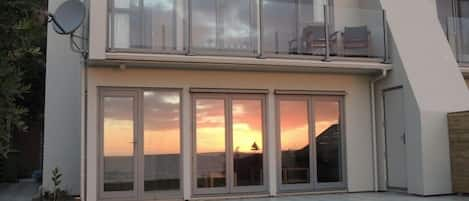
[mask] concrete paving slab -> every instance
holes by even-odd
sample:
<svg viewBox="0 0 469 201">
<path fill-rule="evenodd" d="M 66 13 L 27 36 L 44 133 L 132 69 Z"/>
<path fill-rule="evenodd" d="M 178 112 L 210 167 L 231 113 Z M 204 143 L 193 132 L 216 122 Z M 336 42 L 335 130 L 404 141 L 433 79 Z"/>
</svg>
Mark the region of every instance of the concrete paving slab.
<svg viewBox="0 0 469 201">
<path fill-rule="evenodd" d="M 33 196 L 36 195 L 39 189 L 39 184 L 33 180 L 32 179 L 29 179 L 25 180 L 21 180 L 17 183 L 0 183 L 0 201 L 31 201 Z"/>
</svg>

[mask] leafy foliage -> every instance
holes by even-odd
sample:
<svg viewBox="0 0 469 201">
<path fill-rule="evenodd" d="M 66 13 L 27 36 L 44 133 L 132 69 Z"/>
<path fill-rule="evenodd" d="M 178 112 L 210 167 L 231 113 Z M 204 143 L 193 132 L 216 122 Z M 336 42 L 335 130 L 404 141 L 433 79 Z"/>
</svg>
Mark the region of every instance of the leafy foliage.
<svg viewBox="0 0 469 201">
<path fill-rule="evenodd" d="M 32 199 L 32 201 L 71 201 L 75 200 L 66 190 L 62 190 L 60 187 L 62 175 L 57 167 L 52 170 L 52 174 L 51 178 L 53 185 L 53 189 L 50 191 L 41 192 L 40 196 Z"/>
<path fill-rule="evenodd" d="M 0 117 L 0 158 L 6 157 L 11 147 L 11 141 L 12 133 L 18 130 L 23 130 L 27 129 L 27 121 L 33 120 L 31 118 L 37 119 L 38 114 L 42 114 L 35 110 L 35 115 L 25 120 L 26 115 L 33 104 L 31 102 L 39 103 L 38 108 L 42 108 L 43 103 L 42 99 L 43 86 L 44 64 L 45 59 L 43 53 L 45 49 L 45 20 L 41 14 L 41 8 L 45 6 L 44 0 L 0 0 L 0 7 L 1 12 L 0 17 Z M 26 100 L 25 96 L 31 96 L 31 93 L 35 96 L 33 100 Z M 30 93 L 32 88 L 38 89 L 38 92 Z M 37 84 L 37 86 L 32 87 L 32 84 Z"/>
<path fill-rule="evenodd" d="M 60 187 L 62 174 L 59 171 L 57 167 L 52 170 L 52 176 L 51 180 L 52 180 L 54 186 L 53 195 L 53 200 L 56 201 L 57 201 L 58 197 L 58 193 L 61 191 Z"/>
</svg>

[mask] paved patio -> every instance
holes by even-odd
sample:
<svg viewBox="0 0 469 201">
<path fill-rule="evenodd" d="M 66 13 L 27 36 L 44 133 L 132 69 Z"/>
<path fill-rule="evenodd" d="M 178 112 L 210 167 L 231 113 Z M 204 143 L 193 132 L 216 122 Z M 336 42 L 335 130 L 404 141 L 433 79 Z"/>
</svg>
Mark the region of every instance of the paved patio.
<svg viewBox="0 0 469 201">
<path fill-rule="evenodd" d="M 378 193 L 350 193 L 332 194 L 318 195 L 286 196 L 271 198 L 259 198 L 241 199 L 237 199 L 237 201 L 469 201 L 469 196 L 458 196 L 454 195 L 446 196 L 438 196 L 424 197 L 409 195 L 403 193 L 385 192 Z"/>
<path fill-rule="evenodd" d="M 30 179 L 26 180 L 21 180 L 17 183 L 0 183 L 0 201 L 31 201 L 33 196 L 38 192 L 39 184 Z"/>
<path fill-rule="evenodd" d="M 229 199 L 226 201 L 469 201 L 469 196 L 459 196 L 455 195 L 443 196 L 438 196 L 424 197 L 409 195 L 403 193 L 385 192 L 381 192 L 379 193 L 341 193 L 335 194 L 313 195 L 301 195 L 283 196 L 271 198 L 256 198 L 234 199 Z M 18 183 L 14 183 L 8 184 L 4 183 L 0 183 L 0 201 L 31 201 L 31 199 L 37 192 L 39 184 L 29 180 L 25 180 Z"/>
</svg>

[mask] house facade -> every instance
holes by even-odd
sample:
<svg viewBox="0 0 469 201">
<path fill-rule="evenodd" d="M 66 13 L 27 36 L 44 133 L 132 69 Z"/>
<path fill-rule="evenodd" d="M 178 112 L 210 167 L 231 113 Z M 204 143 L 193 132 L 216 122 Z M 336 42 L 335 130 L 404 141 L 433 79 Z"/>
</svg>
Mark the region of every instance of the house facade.
<svg viewBox="0 0 469 201">
<path fill-rule="evenodd" d="M 76 32 L 88 54 L 84 57 L 70 49 L 70 37 L 58 35 L 49 27 L 48 37 L 43 185 L 46 189 L 50 187 L 50 171 L 57 166 L 63 174 L 63 188 L 87 201 L 124 200 L 188 200 L 212 198 L 272 196 L 306 193 L 389 191 L 397 190 L 419 195 L 452 194 L 446 113 L 469 109 L 469 95 L 465 80 L 465 30 L 463 25 L 466 1 L 415 0 L 411 1 L 376 0 L 85 0 L 88 15 L 82 28 Z M 52 13 L 64 0 L 49 0 L 49 9 Z"/>
</svg>

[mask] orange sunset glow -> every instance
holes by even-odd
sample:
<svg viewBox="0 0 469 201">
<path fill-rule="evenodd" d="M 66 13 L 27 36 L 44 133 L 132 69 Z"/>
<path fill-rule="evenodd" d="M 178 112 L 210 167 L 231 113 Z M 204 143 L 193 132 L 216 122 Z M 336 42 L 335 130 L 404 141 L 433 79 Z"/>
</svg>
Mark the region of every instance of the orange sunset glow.
<svg viewBox="0 0 469 201">
<path fill-rule="evenodd" d="M 262 121 L 262 104 L 260 100 L 234 100 L 232 108 L 233 118 L 233 151 L 238 152 L 262 152 L 263 148 Z M 257 149 L 253 148 L 254 142 L 257 146 Z"/>
<path fill-rule="evenodd" d="M 144 92 L 144 155 L 175 154 L 180 153 L 180 115 L 179 94 L 172 92 Z M 133 155 L 134 143 L 133 101 L 132 97 L 106 97 L 104 101 L 104 156 L 128 156 Z M 233 141 L 233 151 L 245 153 L 263 153 L 263 121 L 262 101 L 258 99 L 244 100 L 238 100 L 234 99 L 231 104 Z M 197 99 L 195 104 L 196 114 L 196 147 L 197 153 L 214 153 L 225 152 L 225 120 L 225 101 L 221 99 Z M 308 105 L 306 100 L 281 100 L 279 109 L 281 140 L 281 150 L 300 150 L 309 144 Z M 339 123 L 339 101 L 314 101 L 315 134 L 318 136 L 331 126 Z"/>
<path fill-rule="evenodd" d="M 307 100 L 282 100 L 280 103 L 280 121 L 281 143 L 281 150 L 298 150 L 303 148 L 309 144 L 309 135 L 308 112 Z M 316 137 L 320 135 L 331 126 L 339 123 L 339 104 L 337 101 L 333 101 L 328 100 L 328 101 L 314 101 L 315 135 Z"/>
<path fill-rule="evenodd" d="M 180 109 L 179 105 L 180 101 L 179 93 L 175 92 L 158 92 L 146 91 L 144 94 L 144 151 L 145 155 L 175 154 L 180 153 Z"/>
<path fill-rule="evenodd" d="M 133 148 L 134 134 L 133 111 L 133 97 L 104 97 L 104 126 L 103 124 L 104 131 L 104 142 L 103 151 L 105 156 L 129 156 L 133 155 L 134 146 Z"/>
<path fill-rule="evenodd" d="M 258 152 L 262 152 L 263 148 L 262 127 L 262 105 L 260 100 L 232 100 L 232 111 L 233 147 L 233 151 L 247 153 Z M 225 152 L 225 121 L 224 100 L 218 99 L 198 99 L 196 105 L 196 115 L 197 149 L 197 153 L 206 153 Z M 256 149 L 252 148 L 255 143 Z"/>
<path fill-rule="evenodd" d="M 281 100 L 280 103 L 280 134 L 281 150 L 299 150 L 303 148 L 309 144 L 309 135 L 308 116 L 307 101 L 300 100 L 296 101 L 285 101 Z"/>
</svg>

